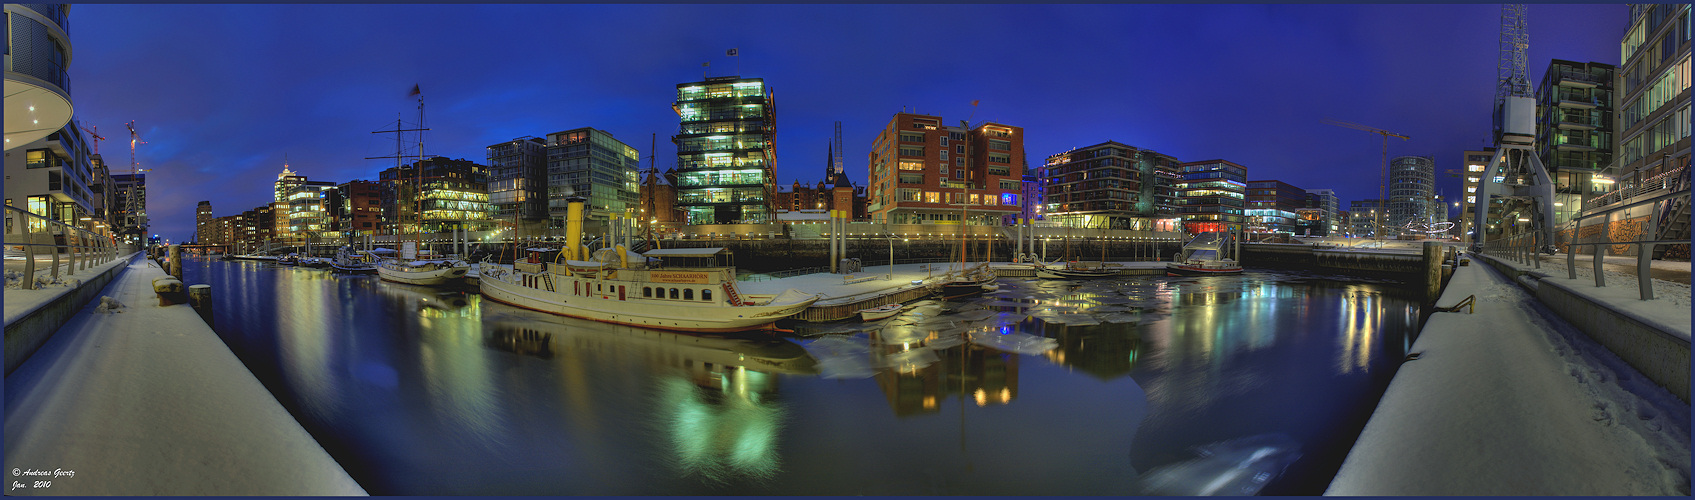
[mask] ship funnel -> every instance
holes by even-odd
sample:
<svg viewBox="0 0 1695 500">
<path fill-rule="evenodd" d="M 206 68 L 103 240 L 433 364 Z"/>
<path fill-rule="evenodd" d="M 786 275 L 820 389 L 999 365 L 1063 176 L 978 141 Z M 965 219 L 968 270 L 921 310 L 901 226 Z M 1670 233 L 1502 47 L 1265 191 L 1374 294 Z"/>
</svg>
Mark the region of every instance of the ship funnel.
<svg viewBox="0 0 1695 500">
<path fill-rule="evenodd" d="M 567 241 L 563 253 L 569 256 L 568 260 L 586 260 L 588 255 L 577 255 L 582 245 L 583 206 L 586 199 L 582 197 L 573 196 L 567 198 L 568 205 L 566 223 L 566 235 Z"/>
</svg>

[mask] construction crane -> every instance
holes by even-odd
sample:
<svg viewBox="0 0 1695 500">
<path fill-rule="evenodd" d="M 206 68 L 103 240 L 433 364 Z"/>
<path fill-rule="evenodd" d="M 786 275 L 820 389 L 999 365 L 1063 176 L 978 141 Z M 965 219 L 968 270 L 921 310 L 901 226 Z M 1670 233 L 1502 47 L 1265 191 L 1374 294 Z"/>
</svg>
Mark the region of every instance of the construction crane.
<svg viewBox="0 0 1695 500">
<path fill-rule="evenodd" d="M 88 127 L 84 127 L 79 124 L 78 125 L 81 129 L 89 134 L 93 143 L 94 149 L 94 154 L 99 155 L 98 147 L 99 141 L 106 140 L 106 138 L 97 134 L 97 126 Z"/>
<path fill-rule="evenodd" d="M 1380 176 L 1379 206 L 1375 220 L 1376 234 L 1380 239 L 1383 231 L 1382 216 L 1388 209 L 1388 202 L 1385 195 L 1387 174 L 1387 145 L 1389 136 L 1409 140 L 1407 136 L 1372 127 L 1329 119 L 1323 119 L 1323 123 L 1380 134 L 1383 138 L 1382 161 L 1382 170 Z"/>
<path fill-rule="evenodd" d="M 140 139 L 135 127 L 135 121 L 125 123 L 131 137 L 130 148 L 132 157 L 130 178 L 131 186 L 131 191 L 128 197 L 128 208 L 129 216 L 133 221 L 125 221 L 130 224 L 130 229 L 138 230 L 138 234 L 145 236 L 145 230 L 142 229 L 143 219 L 142 207 L 136 205 L 141 201 L 138 193 L 140 182 L 138 174 L 148 170 L 140 169 L 136 157 L 136 149 L 139 144 L 146 144 L 147 142 Z"/>
</svg>

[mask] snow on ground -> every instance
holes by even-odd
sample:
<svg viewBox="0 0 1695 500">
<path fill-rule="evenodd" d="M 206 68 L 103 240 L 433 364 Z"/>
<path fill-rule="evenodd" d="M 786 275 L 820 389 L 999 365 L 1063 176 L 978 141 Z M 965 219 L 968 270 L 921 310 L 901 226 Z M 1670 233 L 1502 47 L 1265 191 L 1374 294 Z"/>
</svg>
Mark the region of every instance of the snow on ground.
<svg viewBox="0 0 1695 500">
<path fill-rule="evenodd" d="M 50 270 L 43 266 L 38 267 L 35 274 L 38 280 L 49 280 L 44 286 L 31 290 L 21 289 L 21 265 L 13 266 L 9 261 L 5 272 L 5 282 L 3 295 L 4 323 L 8 325 L 45 304 L 75 289 L 83 280 L 120 265 L 127 265 L 135 255 L 134 254 L 96 265 L 84 270 L 80 270 L 74 275 L 67 275 L 65 266 L 61 266 L 59 279 L 55 282 L 50 281 Z"/>
<path fill-rule="evenodd" d="M 1650 381 L 1544 307 L 1520 287 L 1489 266 L 1476 264 L 1458 268 L 1438 304 L 1454 304 L 1467 295 L 1477 295 L 1475 314 L 1437 313 L 1430 318 L 1410 352 L 1418 357 L 1403 363 L 1326 495 L 1688 495 L 1690 491 L 1690 407 Z"/>
<path fill-rule="evenodd" d="M 1652 279 L 1654 299 L 1645 301 L 1640 299 L 1639 280 L 1634 272 L 1622 272 L 1614 268 L 1603 266 L 1605 287 L 1595 287 L 1592 261 L 1586 261 L 1585 256 L 1579 255 L 1576 267 L 1578 279 L 1570 280 L 1564 256 L 1543 257 L 1540 269 L 1535 268 L 1535 263 L 1526 265 L 1509 260 L 1505 261 L 1518 269 L 1546 274 L 1542 281 L 1562 284 L 1576 292 L 1613 308 L 1666 326 L 1686 339 L 1690 338 L 1692 325 L 1691 288 L 1690 284 Z M 1688 271 L 1689 262 L 1651 261 L 1651 267 L 1674 271 Z M 1602 261 L 1607 264 L 1628 264 L 1634 270 L 1635 257 L 1609 257 Z M 1473 265 L 1483 264 L 1475 261 Z"/>
<path fill-rule="evenodd" d="M 245 367 L 188 305 L 158 306 L 150 281 L 165 274 L 154 263 L 140 258 L 101 293 L 123 305 L 114 312 L 102 312 L 98 301 L 81 310 L 25 363 L 5 378 L 4 460 L 8 469 L 21 472 L 46 471 L 48 476 L 12 475 L 26 487 L 7 486 L 7 495 L 362 495 L 366 494 Z M 35 480 L 51 481 L 49 487 L 35 487 Z M 72 471 L 72 475 L 54 477 L 59 471 Z"/>
</svg>

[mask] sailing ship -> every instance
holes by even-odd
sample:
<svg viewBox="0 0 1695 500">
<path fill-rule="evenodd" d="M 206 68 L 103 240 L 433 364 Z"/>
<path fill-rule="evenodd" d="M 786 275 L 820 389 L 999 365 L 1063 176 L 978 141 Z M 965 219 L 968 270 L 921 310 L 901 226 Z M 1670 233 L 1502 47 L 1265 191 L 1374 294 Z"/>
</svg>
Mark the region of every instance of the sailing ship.
<svg viewBox="0 0 1695 500">
<path fill-rule="evenodd" d="M 1243 270 L 1236 258 L 1239 253 L 1239 244 L 1232 234 L 1227 232 L 1201 232 L 1183 246 L 1178 258 L 1173 262 L 1167 263 L 1167 276 L 1200 276 L 1240 274 Z"/>
<path fill-rule="evenodd" d="M 764 301 L 748 300 L 736 287 L 735 268 L 720 261 L 731 253 L 723 248 L 655 249 L 639 255 L 620 245 L 600 249 L 592 256 L 582 255 L 581 232 L 583 198 L 572 197 L 567 210 L 567 243 L 553 262 L 543 262 L 537 249 L 530 249 L 528 258 L 514 263 L 512 268 L 484 266 L 478 287 L 485 298 L 510 305 L 558 315 L 640 327 L 698 332 L 731 332 L 774 328 L 776 321 L 798 314 L 820 298 L 791 289 Z"/>
<path fill-rule="evenodd" d="M 399 258 L 385 259 L 377 264 L 377 273 L 382 280 L 408 284 L 433 286 L 462 281 L 470 269 L 469 263 L 454 259 L 424 258 L 423 252 L 418 251 L 417 232 L 421 230 L 423 218 L 422 198 L 424 158 L 422 132 L 429 129 L 423 128 L 424 118 L 424 103 L 416 85 L 412 93 L 419 96 L 419 129 L 405 130 L 398 118 L 396 130 L 397 151 L 395 157 L 397 170 L 402 156 L 401 132 L 414 131 L 419 132 L 418 147 L 418 160 L 413 167 L 416 178 L 414 188 L 415 208 L 414 215 L 418 220 L 411 232 L 413 240 L 407 242 Z"/>
</svg>

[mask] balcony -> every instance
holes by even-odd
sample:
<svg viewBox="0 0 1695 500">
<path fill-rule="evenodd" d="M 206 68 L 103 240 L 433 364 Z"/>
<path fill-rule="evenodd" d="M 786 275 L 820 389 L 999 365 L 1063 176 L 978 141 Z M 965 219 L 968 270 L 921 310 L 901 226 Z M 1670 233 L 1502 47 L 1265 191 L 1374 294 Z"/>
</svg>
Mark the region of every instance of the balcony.
<svg viewBox="0 0 1695 500">
<path fill-rule="evenodd" d="M 1591 75 L 1586 72 L 1566 69 L 1563 69 L 1557 73 L 1557 79 L 1555 84 L 1559 86 L 1577 88 L 1594 88 L 1605 83 L 1598 77 Z"/>
</svg>

